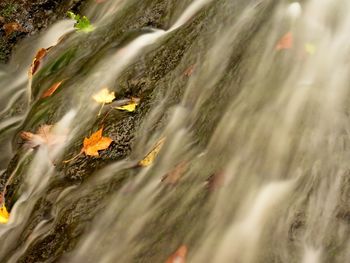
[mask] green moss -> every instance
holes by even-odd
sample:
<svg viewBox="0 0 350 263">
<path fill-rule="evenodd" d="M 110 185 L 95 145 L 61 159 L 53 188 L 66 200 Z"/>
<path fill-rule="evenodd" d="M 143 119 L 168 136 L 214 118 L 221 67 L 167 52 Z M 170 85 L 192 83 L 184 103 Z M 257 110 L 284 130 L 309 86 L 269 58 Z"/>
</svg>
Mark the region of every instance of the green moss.
<svg viewBox="0 0 350 263">
<path fill-rule="evenodd" d="M 18 9 L 18 5 L 15 3 L 10 2 L 10 3 L 5 4 L 5 7 L 0 10 L 0 16 L 3 16 L 4 18 L 8 18 L 14 14 L 17 10 Z"/>
</svg>

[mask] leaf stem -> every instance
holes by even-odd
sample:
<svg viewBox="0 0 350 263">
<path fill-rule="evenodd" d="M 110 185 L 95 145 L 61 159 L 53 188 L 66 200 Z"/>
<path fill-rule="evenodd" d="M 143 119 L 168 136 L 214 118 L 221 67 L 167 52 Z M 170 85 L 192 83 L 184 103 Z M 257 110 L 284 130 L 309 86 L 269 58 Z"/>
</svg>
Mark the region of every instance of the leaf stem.
<svg viewBox="0 0 350 263">
<path fill-rule="evenodd" d="M 78 157 L 84 152 L 82 151 L 81 150 L 78 154 L 71 158 L 67 160 L 64 160 L 63 163 L 68 163 L 74 160 Z"/>
</svg>

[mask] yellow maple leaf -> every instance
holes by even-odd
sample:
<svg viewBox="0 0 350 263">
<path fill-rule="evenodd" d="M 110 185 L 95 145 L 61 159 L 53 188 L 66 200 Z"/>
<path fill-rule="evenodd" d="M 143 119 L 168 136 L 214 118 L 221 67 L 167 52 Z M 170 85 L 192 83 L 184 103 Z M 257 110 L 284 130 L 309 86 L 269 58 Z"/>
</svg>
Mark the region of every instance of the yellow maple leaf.
<svg viewBox="0 0 350 263">
<path fill-rule="evenodd" d="M 107 89 L 109 88 L 105 88 L 103 89 L 91 97 L 97 102 L 103 104 L 110 103 L 115 99 L 115 94 L 112 90 L 111 92 Z"/>
<path fill-rule="evenodd" d="M 10 214 L 8 212 L 5 206 L 5 204 L 1 204 L 3 205 L 0 208 L 0 224 L 6 224 L 8 222 Z"/>
<path fill-rule="evenodd" d="M 162 138 L 157 142 L 149 153 L 145 156 L 143 160 L 141 160 L 138 164 L 143 167 L 146 167 L 152 164 L 160 151 L 165 141 L 165 138 Z"/>
<path fill-rule="evenodd" d="M 121 110 L 123 111 L 134 112 L 136 110 L 136 106 L 139 104 L 140 100 L 139 98 L 133 97 L 130 99 L 129 99 L 128 103 L 125 105 L 115 107 L 115 109 Z"/>
<path fill-rule="evenodd" d="M 113 140 L 111 138 L 102 136 L 102 132 L 103 128 L 101 128 L 101 129 L 94 133 L 88 138 L 84 138 L 83 147 L 81 151 L 82 152 L 89 156 L 99 156 L 99 155 L 98 151 L 107 149 L 109 147 Z"/>
<path fill-rule="evenodd" d="M 138 103 L 133 102 L 131 103 L 123 106 L 117 107 L 114 108 L 116 109 L 130 112 L 134 112 L 136 108 L 137 104 Z"/>
<path fill-rule="evenodd" d="M 316 46 L 311 43 L 306 43 L 304 47 L 305 47 L 305 51 L 309 54 L 311 55 L 315 54 L 316 50 Z"/>
</svg>

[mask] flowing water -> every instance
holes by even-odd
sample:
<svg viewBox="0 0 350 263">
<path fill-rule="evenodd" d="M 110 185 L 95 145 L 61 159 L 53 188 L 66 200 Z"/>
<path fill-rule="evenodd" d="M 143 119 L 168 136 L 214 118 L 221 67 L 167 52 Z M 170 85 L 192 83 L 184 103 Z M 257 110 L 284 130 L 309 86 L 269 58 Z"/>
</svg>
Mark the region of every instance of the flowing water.
<svg viewBox="0 0 350 263">
<path fill-rule="evenodd" d="M 247 263 L 254 262 L 350 263 L 350 173 L 348 165 L 350 156 L 349 87 L 350 39 L 350 0 L 307 0 L 298 2 L 266 0 L 107 0 L 101 3 L 90 1 L 83 12 L 92 20 L 95 30 L 88 33 L 75 31 L 71 20 L 59 21 L 45 32 L 24 40 L 17 48 L 10 62 L 0 68 L 0 144 L 2 152 L 0 159 L 2 189 L 10 216 L 9 222 L 0 226 L 0 262 L 163 262 L 181 246 L 187 246 L 187 262 Z M 122 112 L 96 103 L 91 97 L 105 87 L 115 92 L 117 100 L 138 97 L 141 101 L 134 113 Z M 33 150 L 19 138 L 20 131 L 35 132 L 43 124 L 54 125 L 53 135 L 65 137 L 59 143 L 43 144 Z M 78 155 L 84 139 L 103 126 L 104 134 L 115 141 L 97 157 Z M 28 69 L 38 49 L 52 47 L 31 82 L 28 78 Z M 147 167 L 135 166 L 163 137 L 165 142 L 153 164 Z M 54 83 L 62 80 L 63 84 L 49 97 L 42 99 L 42 94 Z M 184 262 L 179 258 L 171 262 Z"/>
</svg>

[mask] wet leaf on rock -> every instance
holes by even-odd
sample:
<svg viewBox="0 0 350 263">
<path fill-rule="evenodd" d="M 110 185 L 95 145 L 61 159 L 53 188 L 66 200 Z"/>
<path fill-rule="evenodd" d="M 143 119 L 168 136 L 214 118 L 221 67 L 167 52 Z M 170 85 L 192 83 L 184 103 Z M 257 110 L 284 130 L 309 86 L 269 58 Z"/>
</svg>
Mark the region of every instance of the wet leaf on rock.
<svg viewBox="0 0 350 263">
<path fill-rule="evenodd" d="M 115 98 L 115 94 L 112 90 L 111 92 L 107 89 L 109 88 L 105 88 L 103 89 L 91 97 L 97 102 L 103 104 L 111 103 Z"/>
<path fill-rule="evenodd" d="M 186 258 L 188 250 L 186 246 L 184 245 L 183 245 L 179 247 L 176 252 L 169 257 L 165 263 L 186 263 Z"/>
<path fill-rule="evenodd" d="M 36 147 L 44 144 L 50 146 L 60 144 L 65 142 L 67 135 L 65 134 L 57 135 L 59 134 L 54 134 L 52 130 L 53 126 L 54 125 L 42 125 L 38 129 L 36 134 L 29 132 L 24 131 L 20 133 L 21 138 L 27 142 L 24 144 L 30 148 L 34 148 Z"/>
<path fill-rule="evenodd" d="M 43 48 L 40 48 L 37 53 L 32 62 L 29 72 L 29 77 L 31 78 L 38 70 L 40 66 L 42 59 L 46 56 L 47 52 L 47 49 Z"/>
<path fill-rule="evenodd" d="M 293 47 L 293 36 L 291 32 L 288 32 L 279 40 L 275 48 L 275 49 L 279 51 L 279 50 L 283 50 L 290 49 Z"/>
<path fill-rule="evenodd" d="M 113 140 L 111 138 L 102 136 L 103 128 L 101 128 L 96 132 L 92 134 L 89 138 L 84 138 L 83 147 L 81 151 L 82 152 L 89 156 L 99 156 L 99 155 L 98 151 L 107 149 L 109 147 Z"/>
<path fill-rule="evenodd" d="M 74 20 L 76 20 L 75 26 L 73 27 L 79 31 L 88 32 L 90 32 L 94 30 L 94 26 L 92 25 L 91 24 L 89 20 L 86 16 L 82 16 L 82 18 L 78 13 L 77 15 L 70 11 L 68 12 L 67 13 L 68 17 Z"/>
<path fill-rule="evenodd" d="M 0 208 L 0 224 L 6 224 L 8 222 L 10 215 L 7 210 L 5 206 L 5 204 L 2 204 Z"/>
<path fill-rule="evenodd" d="M 137 106 L 139 103 L 140 99 L 139 98 L 135 98 L 133 97 L 126 103 L 128 104 L 116 107 L 114 108 L 116 109 L 129 112 L 133 112 L 135 111 Z"/>
<path fill-rule="evenodd" d="M 146 167 L 151 165 L 152 164 L 159 153 L 165 141 L 165 138 L 162 138 L 157 142 L 149 153 L 145 156 L 143 160 L 141 160 L 138 164 L 143 167 Z"/>
</svg>

